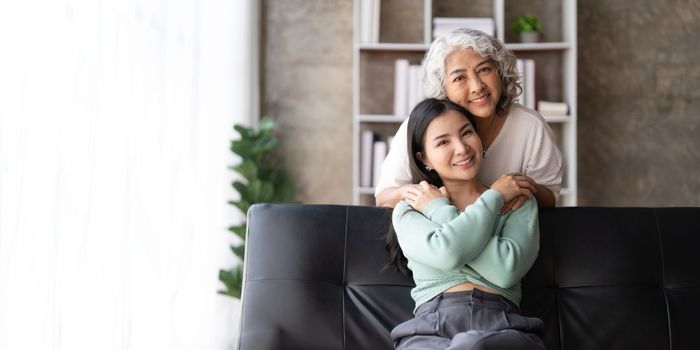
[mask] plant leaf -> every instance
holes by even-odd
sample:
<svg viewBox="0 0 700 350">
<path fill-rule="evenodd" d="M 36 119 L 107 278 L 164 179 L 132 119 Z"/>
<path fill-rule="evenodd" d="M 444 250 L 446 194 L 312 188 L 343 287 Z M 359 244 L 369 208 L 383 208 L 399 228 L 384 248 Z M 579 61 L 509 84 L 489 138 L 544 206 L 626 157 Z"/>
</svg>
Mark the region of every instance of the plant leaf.
<svg viewBox="0 0 700 350">
<path fill-rule="evenodd" d="M 244 259 L 244 254 L 245 246 L 244 244 L 240 244 L 240 245 L 231 246 L 231 248 L 234 254 L 242 260 Z"/>
<path fill-rule="evenodd" d="M 232 232 L 237 236 L 244 240 L 245 240 L 246 236 L 246 224 L 242 224 L 242 225 L 235 226 L 231 226 L 227 229 Z"/>
<path fill-rule="evenodd" d="M 259 121 L 258 126 L 259 130 L 262 131 L 270 131 L 274 129 L 275 124 L 275 120 L 270 116 L 265 116 Z"/>
<path fill-rule="evenodd" d="M 228 167 L 242 176 L 245 181 L 234 181 L 230 184 L 239 194 L 240 200 L 229 200 L 228 203 L 239 209 L 245 215 L 253 204 L 265 202 L 272 203 L 280 203 L 289 202 L 294 199 L 296 190 L 291 178 L 279 168 L 279 163 L 273 158 L 273 151 L 279 145 L 279 141 L 274 135 L 275 121 L 272 117 L 266 116 L 259 121 L 257 130 L 238 124 L 234 125 L 234 129 L 240 137 L 230 142 L 230 150 L 240 157 L 240 163 Z M 227 270 L 220 270 L 219 278 L 227 288 L 218 292 L 222 294 L 240 298 L 242 283 L 242 264 Z M 243 260 L 245 251 L 246 224 L 229 227 L 229 230 L 242 239 L 243 243 L 231 246 L 232 252 Z"/>
<path fill-rule="evenodd" d="M 224 283 L 226 288 L 222 290 L 218 290 L 220 294 L 228 295 L 235 298 L 240 298 L 241 294 L 242 285 L 243 269 L 240 264 L 228 270 L 219 270 L 219 280 Z"/>
</svg>

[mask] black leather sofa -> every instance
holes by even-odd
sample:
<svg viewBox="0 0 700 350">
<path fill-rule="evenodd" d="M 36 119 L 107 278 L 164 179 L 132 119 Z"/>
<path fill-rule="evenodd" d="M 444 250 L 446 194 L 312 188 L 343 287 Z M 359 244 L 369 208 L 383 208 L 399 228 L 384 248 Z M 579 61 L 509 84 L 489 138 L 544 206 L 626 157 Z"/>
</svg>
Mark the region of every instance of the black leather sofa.
<svg viewBox="0 0 700 350">
<path fill-rule="evenodd" d="M 543 337 L 549 349 L 700 349 L 700 322 L 696 323 L 700 314 L 700 226 L 694 220 L 700 218 L 700 208 L 590 208 L 579 207 L 540 210 L 541 249 L 538 260 L 523 281 L 522 313 L 542 318 L 547 326 Z M 397 324 L 412 317 L 413 302 L 408 294 L 413 282 L 386 266 L 387 258 L 382 239 L 390 223 L 390 210 L 370 207 L 318 205 L 263 205 L 253 206 L 248 215 L 248 230 L 239 350 L 293 349 L 392 349 L 388 333 Z"/>
</svg>

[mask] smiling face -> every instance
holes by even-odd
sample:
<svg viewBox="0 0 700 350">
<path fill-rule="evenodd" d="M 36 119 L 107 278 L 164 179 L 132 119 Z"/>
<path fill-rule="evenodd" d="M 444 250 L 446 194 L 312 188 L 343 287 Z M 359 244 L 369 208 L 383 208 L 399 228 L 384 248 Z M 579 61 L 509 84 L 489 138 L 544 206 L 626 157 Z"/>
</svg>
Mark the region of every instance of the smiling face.
<svg viewBox="0 0 700 350">
<path fill-rule="evenodd" d="M 489 59 L 481 56 L 472 49 L 457 49 L 445 58 L 445 92 L 449 100 L 460 105 L 477 117 L 486 118 L 495 116 L 498 102 L 501 97 L 502 85 L 501 79 L 497 71 L 496 64 Z"/>
<path fill-rule="evenodd" d="M 436 171 L 444 183 L 475 179 L 482 159 L 482 147 L 480 139 L 469 119 L 458 111 L 448 109 L 442 114 L 431 121 L 426 130 L 423 142 L 423 152 L 417 156 L 422 160 L 423 164 L 428 165 Z"/>
</svg>

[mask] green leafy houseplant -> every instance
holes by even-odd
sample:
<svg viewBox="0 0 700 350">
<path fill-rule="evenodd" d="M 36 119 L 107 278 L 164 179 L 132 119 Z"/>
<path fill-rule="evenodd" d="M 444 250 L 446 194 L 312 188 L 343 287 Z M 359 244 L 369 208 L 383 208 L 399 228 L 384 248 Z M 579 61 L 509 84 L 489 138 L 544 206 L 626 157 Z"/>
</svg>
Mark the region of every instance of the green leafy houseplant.
<svg viewBox="0 0 700 350">
<path fill-rule="evenodd" d="M 531 13 L 525 13 L 518 18 L 514 24 L 513 27 L 514 30 L 519 33 L 526 32 L 540 32 L 542 28 L 540 21 Z"/>
<path fill-rule="evenodd" d="M 266 117 L 260 120 L 257 131 L 239 124 L 234 125 L 235 131 L 239 134 L 240 138 L 231 142 L 231 151 L 239 156 L 241 160 L 237 165 L 228 167 L 242 176 L 243 181 L 235 181 L 231 184 L 240 195 L 238 200 L 232 200 L 228 203 L 233 205 L 245 215 L 254 203 L 281 203 L 293 201 L 295 194 L 295 187 L 288 175 L 278 167 L 271 154 L 278 144 L 278 139 L 272 134 L 276 122 L 270 117 Z M 218 293 L 238 298 L 241 296 L 243 269 L 243 265 L 239 264 L 229 269 L 219 271 L 219 279 L 227 287 Z M 242 239 L 242 243 L 232 245 L 231 248 L 234 254 L 243 262 L 244 256 L 244 246 L 246 231 L 246 223 L 229 227 L 230 231 Z"/>
</svg>

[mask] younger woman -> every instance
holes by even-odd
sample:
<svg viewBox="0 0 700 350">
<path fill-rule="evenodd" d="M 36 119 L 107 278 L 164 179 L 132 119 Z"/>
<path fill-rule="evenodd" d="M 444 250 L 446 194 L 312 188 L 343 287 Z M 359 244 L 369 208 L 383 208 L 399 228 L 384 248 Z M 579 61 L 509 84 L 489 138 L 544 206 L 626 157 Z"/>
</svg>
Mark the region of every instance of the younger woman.
<svg viewBox="0 0 700 350">
<path fill-rule="evenodd" d="M 539 247 L 538 211 L 529 189 L 521 187 L 512 176 L 502 176 L 488 188 L 480 183 L 477 176 L 483 157 L 483 149 L 470 114 L 462 107 L 446 100 L 428 99 L 418 104 L 412 112 L 407 127 L 409 163 L 413 182 L 421 185 L 407 191 L 406 198 L 398 203 L 393 212 L 393 230 L 386 239 L 393 261 L 402 270 L 410 269 L 416 286 L 411 292 L 416 304 L 414 318 L 397 326 L 391 333 L 396 349 L 544 349 L 543 343 L 538 334 L 544 325 L 540 319 L 520 316 L 518 307 L 521 295 L 520 281 L 535 261 Z M 497 214 L 504 203 L 520 195 L 530 198 L 518 209 L 501 216 Z"/>
</svg>

